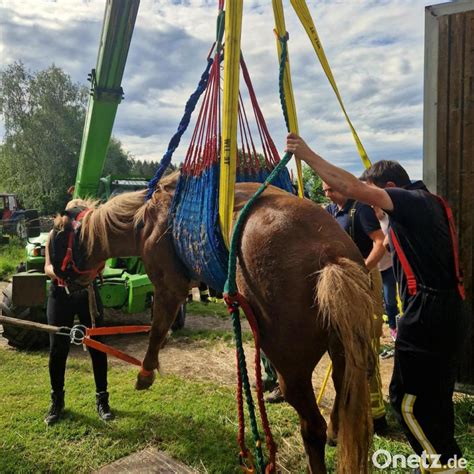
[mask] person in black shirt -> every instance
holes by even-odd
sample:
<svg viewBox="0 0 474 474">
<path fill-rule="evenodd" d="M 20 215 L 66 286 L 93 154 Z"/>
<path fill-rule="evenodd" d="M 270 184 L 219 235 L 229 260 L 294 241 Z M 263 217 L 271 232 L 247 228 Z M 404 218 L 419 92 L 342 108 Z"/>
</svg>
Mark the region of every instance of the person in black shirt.
<svg viewBox="0 0 474 474">
<path fill-rule="evenodd" d="M 47 239 L 44 272 L 51 280 L 47 303 L 47 316 L 48 324 L 60 327 L 72 327 L 76 314 L 81 324 L 87 327 L 92 327 L 92 321 L 87 288 L 62 286 L 54 271 L 51 254 L 51 242 L 53 231 L 51 231 Z M 63 335 L 51 334 L 50 339 L 49 369 L 51 388 L 51 404 L 44 422 L 49 426 L 59 421 L 63 414 L 65 403 L 65 394 L 64 390 L 66 363 L 70 347 L 70 340 Z M 88 348 L 91 357 L 96 391 L 96 406 L 99 417 L 105 421 L 111 420 L 113 415 L 110 409 L 107 377 L 108 366 L 107 361 L 107 354 L 92 348 Z M 94 290 L 98 313 L 95 322 L 98 328 L 103 325 L 103 307 L 97 288 L 94 283 Z M 86 202 L 76 199 L 67 203 L 66 210 L 72 210 L 77 206 L 85 206 Z M 100 340 L 97 336 L 93 338 Z"/>
<path fill-rule="evenodd" d="M 365 173 L 366 183 L 359 180 L 351 174 L 329 163 L 312 151 L 297 134 L 289 134 L 287 140 L 287 150 L 306 163 L 313 169 L 333 188 L 354 199 L 381 208 L 388 214 L 390 223 L 390 240 L 396 277 L 399 285 L 403 311 L 399 324 L 395 350 L 394 370 L 390 387 L 390 399 L 411 445 L 417 454 L 422 456 L 425 471 L 448 472 L 447 464 L 457 469 L 449 472 L 467 472 L 460 464 L 461 451 L 454 438 L 454 414 L 452 398 L 454 387 L 457 354 L 460 346 L 464 324 L 462 302 L 464 295 L 455 253 L 455 241 L 447 211 L 437 196 L 430 194 L 421 182 L 411 183 L 408 175 L 401 165 L 392 161 L 381 161 L 376 163 Z"/>
</svg>

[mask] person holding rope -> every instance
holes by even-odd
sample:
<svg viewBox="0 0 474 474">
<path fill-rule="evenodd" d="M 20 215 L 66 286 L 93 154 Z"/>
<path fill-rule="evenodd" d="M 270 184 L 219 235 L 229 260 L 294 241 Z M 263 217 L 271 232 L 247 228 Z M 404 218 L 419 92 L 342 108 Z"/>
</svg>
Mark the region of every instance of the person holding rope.
<svg viewBox="0 0 474 474">
<path fill-rule="evenodd" d="M 390 389 L 390 401 L 413 449 L 423 460 L 424 472 L 467 472 L 459 462 L 462 455 L 454 436 L 454 422 L 453 395 L 457 355 L 461 346 L 464 323 L 463 310 L 464 289 L 457 254 L 457 240 L 451 211 L 443 199 L 430 193 L 421 181 L 412 183 L 405 169 L 397 162 L 384 160 L 373 164 L 365 174 L 366 182 L 362 182 L 350 173 L 327 162 L 317 154 L 296 134 L 290 133 L 287 138 L 287 151 L 304 161 L 334 189 L 351 198 L 382 209 L 388 214 L 390 226 L 390 242 L 396 278 L 399 285 L 403 314 L 399 322 L 395 349 L 394 368 Z M 456 468 L 448 471 L 447 465 L 454 467 Z"/>
<path fill-rule="evenodd" d="M 47 304 L 47 316 L 48 324 L 60 327 L 73 327 L 75 314 L 77 315 L 81 324 L 87 327 L 92 327 L 92 321 L 88 289 L 72 283 L 65 284 L 55 274 L 52 262 L 52 241 L 54 229 L 49 234 L 46 246 L 45 263 L 45 273 L 52 281 L 49 292 Z M 70 347 L 69 337 L 53 333 L 50 337 L 50 346 L 49 369 L 51 388 L 51 405 L 44 421 L 48 425 L 54 424 L 61 418 L 64 408 L 64 384 L 66 363 Z M 99 417 L 106 422 L 113 418 L 109 404 L 109 395 L 107 391 L 107 357 L 106 353 L 88 347 L 91 358 L 96 389 L 96 406 Z M 81 210 L 87 207 L 84 201 L 76 199 L 69 202 L 66 207 L 66 212 L 64 216 L 58 216 L 55 220 L 55 229 L 61 229 L 66 225 L 70 225 L 70 220 L 74 220 Z M 103 307 L 95 282 L 93 288 L 97 309 L 97 315 L 95 315 L 95 323 L 97 327 L 103 326 Z"/>
<path fill-rule="evenodd" d="M 386 412 L 383 397 L 378 356 L 380 348 L 380 338 L 383 332 L 383 315 L 382 280 L 378 264 L 386 252 L 383 244 L 384 240 L 384 235 L 379 222 L 373 209 L 368 205 L 347 197 L 334 189 L 328 183 L 322 182 L 323 193 L 332 201 L 325 209 L 349 235 L 363 256 L 366 267 L 369 271 L 374 297 L 374 321 L 373 346 L 376 358 L 376 366 L 369 382 L 370 387 L 371 409 L 374 427 L 374 432 L 380 435 L 385 434 L 387 429 Z"/>
</svg>

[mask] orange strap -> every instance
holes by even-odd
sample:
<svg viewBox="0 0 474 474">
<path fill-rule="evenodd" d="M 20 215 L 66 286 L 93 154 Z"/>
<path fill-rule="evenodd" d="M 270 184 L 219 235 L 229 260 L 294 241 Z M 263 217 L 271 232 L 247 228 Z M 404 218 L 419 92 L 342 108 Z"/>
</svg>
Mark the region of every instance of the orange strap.
<svg viewBox="0 0 474 474">
<path fill-rule="evenodd" d="M 127 354 L 117 349 L 93 339 L 90 336 L 99 335 L 128 334 L 132 333 L 149 332 L 152 326 L 117 326 L 113 327 L 86 328 L 86 334 L 83 340 L 83 344 L 87 346 L 95 349 L 115 357 L 124 361 L 142 367 L 142 362 L 134 357 Z"/>
</svg>

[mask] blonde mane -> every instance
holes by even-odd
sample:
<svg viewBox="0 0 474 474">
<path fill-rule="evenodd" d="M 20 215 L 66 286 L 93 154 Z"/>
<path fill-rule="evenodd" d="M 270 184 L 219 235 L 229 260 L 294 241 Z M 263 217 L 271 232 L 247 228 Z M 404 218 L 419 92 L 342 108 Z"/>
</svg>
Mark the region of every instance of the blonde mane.
<svg viewBox="0 0 474 474">
<path fill-rule="evenodd" d="M 138 225 L 145 220 L 146 209 L 150 206 L 157 205 L 159 201 L 158 197 L 161 192 L 170 195 L 174 194 L 179 172 L 174 172 L 162 178 L 157 185 L 152 197 L 149 201 L 145 201 L 146 190 L 131 192 L 120 194 L 111 199 L 107 202 L 97 207 L 97 202 L 89 201 L 88 203 L 93 210 L 84 217 L 81 228 L 81 240 L 86 243 L 86 250 L 88 257 L 92 254 L 95 244 L 99 243 L 102 249 L 110 254 L 110 248 L 108 234 L 132 232 L 135 232 Z"/>
<path fill-rule="evenodd" d="M 102 248 L 108 253 L 110 252 L 109 237 L 109 233 L 121 233 L 134 230 L 135 224 L 135 215 L 140 208 L 147 206 L 145 199 L 146 191 L 138 191 L 118 195 L 107 202 L 95 208 L 84 217 L 81 228 L 81 240 L 86 243 L 86 250 L 88 257 L 92 254 L 95 244 L 99 243 Z"/>
</svg>

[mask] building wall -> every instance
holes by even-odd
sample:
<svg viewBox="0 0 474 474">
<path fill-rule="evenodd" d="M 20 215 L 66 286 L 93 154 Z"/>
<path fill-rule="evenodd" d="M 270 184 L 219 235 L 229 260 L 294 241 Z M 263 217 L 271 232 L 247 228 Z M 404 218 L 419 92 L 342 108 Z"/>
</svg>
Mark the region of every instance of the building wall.
<svg viewBox="0 0 474 474">
<path fill-rule="evenodd" d="M 467 343 L 463 355 L 457 382 L 468 384 L 474 387 L 473 275 L 474 251 L 474 0 L 468 0 L 426 8 L 425 65 L 424 165 L 424 178 L 432 190 L 447 198 L 453 210 L 459 235 L 460 255 L 461 263 L 464 273 L 467 296 L 467 310 L 471 327 L 466 332 Z"/>
</svg>

